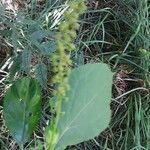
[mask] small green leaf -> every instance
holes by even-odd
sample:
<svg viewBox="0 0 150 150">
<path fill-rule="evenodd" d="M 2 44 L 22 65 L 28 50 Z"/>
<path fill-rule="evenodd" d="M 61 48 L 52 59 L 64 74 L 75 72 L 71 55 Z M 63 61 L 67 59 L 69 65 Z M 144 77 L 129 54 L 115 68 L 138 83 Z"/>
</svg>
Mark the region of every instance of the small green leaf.
<svg viewBox="0 0 150 150">
<path fill-rule="evenodd" d="M 42 87 L 45 88 L 47 87 L 47 68 L 45 64 L 41 63 L 42 64 L 37 64 L 35 70 L 35 74 L 36 78 Z"/>
<path fill-rule="evenodd" d="M 7 90 L 4 100 L 4 118 L 7 126 L 10 132 L 13 137 L 17 142 L 20 145 L 27 141 L 30 136 L 35 129 L 37 124 L 40 117 L 41 101 L 41 91 L 39 86 L 37 82 L 34 80 L 30 78 L 26 77 L 23 78 L 18 80 Z"/>
<path fill-rule="evenodd" d="M 9 70 L 10 74 L 9 75 L 10 79 L 13 79 L 15 75 L 19 70 L 20 72 L 21 64 L 21 53 L 18 54 L 18 55 L 12 58 L 13 62 Z"/>
<path fill-rule="evenodd" d="M 32 20 L 28 19 L 30 20 L 26 19 L 23 19 L 22 22 L 23 24 L 28 26 L 28 30 L 26 31 L 28 31 L 28 35 L 31 35 L 35 32 L 39 30 L 40 30 L 40 23 L 36 21 Z"/>
<path fill-rule="evenodd" d="M 55 52 L 56 48 L 56 44 L 54 40 L 52 40 L 45 43 L 42 43 L 41 46 L 40 52 L 44 55 L 49 55 L 54 52 Z"/>
<path fill-rule="evenodd" d="M 39 31 L 35 31 L 35 32 L 31 34 L 31 39 L 33 39 L 39 42 L 42 42 L 43 38 L 46 38 L 44 37 L 48 36 L 47 32 L 43 30 L 37 30 Z"/>
<path fill-rule="evenodd" d="M 70 145 L 74 145 L 79 143 L 93 138 L 96 136 L 105 129 L 108 125 L 111 117 L 110 102 L 111 98 L 112 80 L 112 75 L 113 75 L 107 65 L 103 64 L 87 64 L 89 65 L 85 65 L 73 70 L 70 76 L 70 77 L 69 81 L 71 90 L 67 93 L 68 101 L 64 101 L 62 107 L 62 112 L 66 112 L 65 113 L 61 118 L 58 125 L 59 139 L 57 144 L 56 149 L 63 149 L 67 146 Z"/>
<path fill-rule="evenodd" d="M 49 32 L 44 30 L 38 30 L 31 34 L 29 38 L 31 42 L 38 50 L 42 55 L 49 55 L 53 52 L 54 52 L 56 48 L 56 44 L 53 38 L 54 38 L 54 34 L 53 32 Z"/>
<path fill-rule="evenodd" d="M 83 65 L 84 65 L 84 56 L 83 51 L 79 52 L 81 51 L 77 52 L 74 54 L 73 60 L 74 66 L 78 66 L 76 67 Z"/>
<path fill-rule="evenodd" d="M 31 62 L 31 58 L 32 54 L 30 50 L 25 49 L 22 53 L 21 66 L 21 70 L 26 72 L 27 73 L 31 72 L 30 71 Z"/>
</svg>

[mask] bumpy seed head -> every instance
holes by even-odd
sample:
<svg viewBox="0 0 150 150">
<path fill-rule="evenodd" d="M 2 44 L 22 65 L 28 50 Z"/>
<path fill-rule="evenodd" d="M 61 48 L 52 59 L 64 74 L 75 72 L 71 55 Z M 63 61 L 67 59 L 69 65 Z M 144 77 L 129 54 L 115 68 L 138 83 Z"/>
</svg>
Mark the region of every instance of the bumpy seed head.
<svg viewBox="0 0 150 150">
<path fill-rule="evenodd" d="M 75 50 L 75 46 L 72 40 L 76 38 L 76 30 L 80 28 L 79 27 L 78 20 L 80 15 L 86 8 L 84 1 L 84 0 L 75 0 L 71 2 L 70 3 L 70 8 L 69 6 L 68 11 L 65 12 L 63 22 L 61 22 L 58 28 L 59 31 L 56 36 L 57 44 L 57 50 L 53 57 L 52 58 L 53 66 L 53 70 L 55 74 L 54 79 L 53 77 L 53 82 L 58 85 L 57 92 L 55 93 L 59 94 L 63 96 L 65 96 L 65 94 L 69 89 L 68 78 L 70 71 L 70 67 L 72 64 L 72 62 L 70 58 L 70 54 L 72 50 Z"/>
</svg>

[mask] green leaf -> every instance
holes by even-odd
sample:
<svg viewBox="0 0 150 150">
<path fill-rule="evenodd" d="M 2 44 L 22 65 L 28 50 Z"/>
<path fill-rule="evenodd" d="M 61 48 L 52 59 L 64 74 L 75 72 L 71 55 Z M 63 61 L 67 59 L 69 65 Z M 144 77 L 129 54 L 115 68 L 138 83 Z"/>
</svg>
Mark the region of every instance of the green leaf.
<svg viewBox="0 0 150 150">
<path fill-rule="evenodd" d="M 80 52 L 75 52 L 73 59 L 74 66 L 79 66 L 84 65 L 84 56 L 83 51 L 78 51 Z"/>
<path fill-rule="evenodd" d="M 67 93 L 68 101 L 64 101 L 62 107 L 62 112 L 66 112 L 65 113 L 61 118 L 58 125 L 59 139 L 57 144 L 56 149 L 63 149 L 67 146 L 70 145 L 74 145 L 81 142 L 94 138 L 96 136 L 105 129 L 108 125 L 110 121 L 111 115 L 110 105 L 112 85 L 112 75 L 113 75 L 107 65 L 103 64 L 87 64 L 89 65 L 82 66 L 78 68 L 73 70 L 70 76 L 70 77 L 69 81 L 71 90 Z"/>
<path fill-rule="evenodd" d="M 48 41 L 47 43 L 42 43 L 41 46 L 40 52 L 44 55 L 49 55 L 54 52 L 55 52 L 56 48 L 56 44 L 54 40 L 50 40 L 52 41 Z"/>
<path fill-rule="evenodd" d="M 20 71 L 21 65 L 21 53 L 18 54 L 18 55 L 12 58 L 13 62 L 9 70 L 10 73 L 9 76 L 11 80 L 13 79 L 16 73 Z"/>
<path fill-rule="evenodd" d="M 45 88 L 47 87 L 47 68 L 45 64 L 41 63 L 42 64 L 37 64 L 35 70 L 35 74 L 36 78 L 42 87 Z"/>
<path fill-rule="evenodd" d="M 28 26 L 28 30 L 27 28 L 28 33 L 26 34 L 31 35 L 33 35 L 31 34 L 37 31 L 40 30 L 40 26 L 39 22 L 32 20 L 28 19 L 30 20 L 26 19 L 23 19 L 22 22 L 23 24 Z"/>
<path fill-rule="evenodd" d="M 31 72 L 30 71 L 31 61 L 32 54 L 30 50 L 25 49 L 22 53 L 21 66 L 21 70 L 26 72 L 27 73 Z"/>
<path fill-rule="evenodd" d="M 0 30 L 0 34 L 1 36 L 10 37 L 12 33 L 12 30 L 10 29 L 2 29 L 4 30 Z"/>
<path fill-rule="evenodd" d="M 36 80 L 26 77 L 23 78 L 18 80 L 7 90 L 4 100 L 4 118 L 7 126 L 10 132 L 13 137 L 17 142 L 20 145 L 27 141 L 30 136 L 35 129 L 37 124 L 40 117 L 41 103 L 41 91 L 39 86 Z"/>
<path fill-rule="evenodd" d="M 53 38 L 54 38 L 54 32 L 49 31 L 51 32 L 49 32 L 44 30 L 38 30 L 31 34 L 29 38 L 31 42 L 38 50 L 42 55 L 49 55 L 53 52 L 54 52 L 56 48 L 56 44 Z"/>
<path fill-rule="evenodd" d="M 35 32 L 31 34 L 31 39 L 33 39 L 37 41 L 41 42 L 43 38 L 46 38 L 44 37 L 48 36 L 47 32 L 42 30 L 37 30 L 39 31 L 35 31 Z"/>
</svg>

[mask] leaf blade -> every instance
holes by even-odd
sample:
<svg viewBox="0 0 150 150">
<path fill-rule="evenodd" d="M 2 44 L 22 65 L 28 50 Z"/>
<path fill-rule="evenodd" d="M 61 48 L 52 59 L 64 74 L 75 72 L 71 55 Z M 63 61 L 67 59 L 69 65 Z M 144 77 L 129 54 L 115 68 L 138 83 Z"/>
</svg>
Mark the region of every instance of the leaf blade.
<svg viewBox="0 0 150 150">
<path fill-rule="evenodd" d="M 30 72 L 30 68 L 31 64 L 32 54 L 30 50 L 25 49 L 25 51 L 24 49 L 22 53 L 21 66 L 21 70 L 27 72 L 25 73 L 29 73 Z"/>
<path fill-rule="evenodd" d="M 63 103 L 62 107 L 62 111 L 66 114 L 60 119 L 58 127 L 60 135 L 59 136 L 59 140 L 57 144 L 57 149 L 65 148 L 68 145 L 73 145 L 95 137 L 96 136 L 102 131 L 106 128 L 109 123 L 111 114 L 110 108 L 109 107 L 111 95 L 112 75 L 112 74 L 106 65 L 102 64 L 87 64 L 89 65 L 82 66 L 72 71 L 69 82 L 70 82 L 71 90 L 67 93 L 68 101 Z M 89 130 L 90 127 L 90 132 Z"/>
<path fill-rule="evenodd" d="M 47 86 L 47 68 L 45 64 L 41 63 L 42 64 L 37 64 L 35 67 L 35 76 L 38 81 L 43 88 L 46 88 Z"/>
<path fill-rule="evenodd" d="M 30 78 L 25 77 L 16 81 L 8 90 L 6 93 L 4 100 L 4 118 L 7 126 L 10 131 L 10 132 L 13 137 L 17 142 L 17 143 L 21 145 L 22 144 L 30 137 L 38 122 L 40 115 L 41 98 L 40 93 L 40 88 L 36 81 Z M 28 87 L 28 89 L 24 90 L 24 87 Z M 34 122 L 32 121 L 33 119 L 34 121 Z"/>
</svg>

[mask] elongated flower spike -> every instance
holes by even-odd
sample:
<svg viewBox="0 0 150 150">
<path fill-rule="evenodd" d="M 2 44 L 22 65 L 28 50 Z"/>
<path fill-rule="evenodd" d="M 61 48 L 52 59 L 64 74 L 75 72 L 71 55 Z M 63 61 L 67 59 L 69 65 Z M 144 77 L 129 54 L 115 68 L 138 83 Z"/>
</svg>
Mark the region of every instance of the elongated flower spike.
<svg viewBox="0 0 150 150">
<path fill-rule="evenodd" d="M 75 50 L 75 45 L 73 41 L 76 37 L 76 32 L 79 28 L 79 22 L 78 24 L 79 16 L 86 10 L 86 6 L 84 0 L 75 0 L 71 2 L 70 1 L 68 10 L 65 12 L 63 21 L 60 24 L 58 28 L 58 32 L 56 35 L 56 41 L 57 49 L 51 59 L 52 61 L 54 77 L 53 78 L 53 82 L 56 86 L 56 88 L 53 94 L 56 99 L 56 103 L 55 107 L 56 117 L 53 118 L 51 122 L 50 126 L 47 127 L 46 133 L 47 149 L 50 150 L 54 150 L 56 144 L 59 136 L 59 134 L 57 130 L 57 126 L 60 118 L 63 113 L 61 112 L 61 108 L 63 101 L 63 100 L 67 100 L 66 93 L 69 89 L 69 85 L 68 81 L 69 75 L 71 71 L 72 61 L 70 58 L 70 55 L 73 50 Z"/>
</svg>

